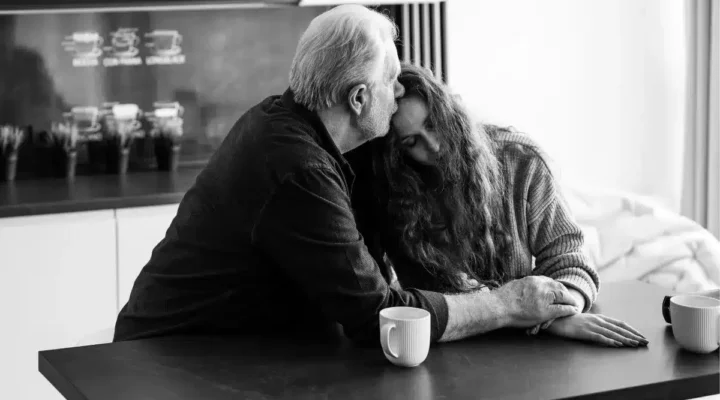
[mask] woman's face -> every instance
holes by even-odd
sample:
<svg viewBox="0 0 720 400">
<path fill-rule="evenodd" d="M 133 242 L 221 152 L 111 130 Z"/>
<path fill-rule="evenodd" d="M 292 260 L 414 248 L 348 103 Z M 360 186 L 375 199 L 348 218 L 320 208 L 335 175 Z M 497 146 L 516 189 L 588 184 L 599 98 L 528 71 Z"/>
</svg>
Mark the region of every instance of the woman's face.
<svg viewBox="0 0 720 400">
<path fill-rule="evenodd" d="M 424 165 L 435 165 L 440 148 L 440 144 L 438 140 L 436 131 L 430 122 L 428 110 L 425 101 L 415 96 L 409 96 L 400 99 L 398 102 L 398 111 L 393 115 L 392 123 L 399 143 L 404 152 L 411 157 L 417 162 Z"/>
</svg>

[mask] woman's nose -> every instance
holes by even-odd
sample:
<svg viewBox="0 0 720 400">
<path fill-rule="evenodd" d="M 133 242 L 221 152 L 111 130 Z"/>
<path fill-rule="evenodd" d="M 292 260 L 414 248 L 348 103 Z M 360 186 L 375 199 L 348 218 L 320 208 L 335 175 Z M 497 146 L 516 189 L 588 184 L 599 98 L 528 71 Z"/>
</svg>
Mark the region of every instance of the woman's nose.
<svg viewBox="0 0 720 400">
<path fill-rule="evenodd" d="M 438 153 L 440 149 L 440 144 L 438 140 L 433 136 L 435 135 L 427 135 L 427 139 L 428 147 L 429 150 L 434 153 Z"/>
</svg>

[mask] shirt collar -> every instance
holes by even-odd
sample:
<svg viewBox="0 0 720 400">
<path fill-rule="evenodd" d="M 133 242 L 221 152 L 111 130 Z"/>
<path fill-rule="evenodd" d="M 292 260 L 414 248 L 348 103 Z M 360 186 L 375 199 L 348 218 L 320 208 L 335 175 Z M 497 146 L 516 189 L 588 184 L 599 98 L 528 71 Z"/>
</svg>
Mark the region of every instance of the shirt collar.
<svg viewBox="0 0 720 400">
<path fill-rule="evenodd" d="M 349 163 L 345 158 L 333 140 L 324 124 L 316 112 L 311 111 L 301 104 L 297 103 L 294 99 L 294 93 L 289 87 L 284 93 L 281 98 L 283 105 L 293 112 L 299 115 L 311 125 L 317 135 L 316 139 L 320 143 L 321 147 L 330 153 L 332 157 L 338 161 L 345 172 L 349 172 L 353 179 L 355 175 Z"/>
</svg>

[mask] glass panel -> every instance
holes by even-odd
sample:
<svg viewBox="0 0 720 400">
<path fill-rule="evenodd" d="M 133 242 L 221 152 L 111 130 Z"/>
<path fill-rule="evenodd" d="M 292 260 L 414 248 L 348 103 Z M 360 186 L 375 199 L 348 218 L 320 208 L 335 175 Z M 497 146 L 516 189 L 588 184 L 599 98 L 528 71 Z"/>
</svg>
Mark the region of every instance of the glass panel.
<svg viewBox="0 0 720 400">
<path fill-rule="evenodd" d="M 204 162 L 219 144 L 238 117 L 250 107 L 271 94 L 281 94 L 288 86 L 288 72 L 298 39 L 311 20 L 328 7 L 278 7 L 274 8 L 223 10 L 4 15 L 0 17 L 0 122 L 32 127 L 35 132 L 49 130 L 53 122 L 75 121 L 82 134 L 90 137 L 98 128 L 98 118 L 112 112 L 118 125 L 135 127 L 134 123 L 124 124 L 124 118 L 142 120 L 141 131 L 148 131 L 148 123 L 158 109 L 158 118 L 179 115 L 183 120 L 181 163 Z M 151 168 L 153 155 L 145 139 L 138 138 L 132 146 L 131 169 Z M 88 163 L 87 155 L 80 155 L 80 163 Z M 80 164 L 77 173 L 84 173 Z"/>
</svg>

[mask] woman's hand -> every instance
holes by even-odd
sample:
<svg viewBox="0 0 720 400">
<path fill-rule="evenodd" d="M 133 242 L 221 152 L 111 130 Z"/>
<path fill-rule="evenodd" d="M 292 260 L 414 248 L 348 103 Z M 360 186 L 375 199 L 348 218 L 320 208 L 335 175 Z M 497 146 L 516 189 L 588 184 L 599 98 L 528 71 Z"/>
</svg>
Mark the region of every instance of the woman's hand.
<svg viewBox="0 0 720 400">
<path fill-rule="evenodd" d="M 549 325 L 546 331 L 555 335 L 572 339 L 590 341 L 609 346 L 616 347 L 628 346 L 632 347 L 645 346 L 649 343 L 646 338 L 635 329 L 624 322 L 599 314 L 590 314 L 585 313 L 557 319 Z"/>
</svg>

